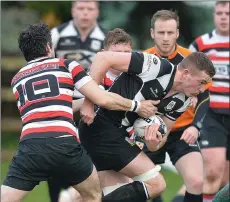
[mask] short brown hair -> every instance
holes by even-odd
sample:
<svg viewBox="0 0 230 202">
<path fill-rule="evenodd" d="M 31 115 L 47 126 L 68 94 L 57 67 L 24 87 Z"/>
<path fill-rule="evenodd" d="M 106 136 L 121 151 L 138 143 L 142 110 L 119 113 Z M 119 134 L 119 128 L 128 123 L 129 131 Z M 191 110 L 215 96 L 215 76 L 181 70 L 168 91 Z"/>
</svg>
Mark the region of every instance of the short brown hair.
<svg viewBox="0 0 230 202">
<path fill-rule="evenodd" d="M 122 29 L 118 28 L 116 28 L 113 30 L 108 32 L 105 39 L 104 40 L 104 49 L 108 49 L 111 45 L 121 44 L 122 43 L 126 44 L 130 44 L 131 47 L 132 45 L 131 36 Z"/>
<path fill-rule="evenodd" d="M 94 1 L 80 0 L 74 0 L 76 1 L 72 1 L 72 7 L 76 4 L 74 3 L 81 2 L 95 2 L 96 5 L 99 10 L 100 6 L 100 2 L 98 1 Z"/>
<path fill-rule="evenodd" d="M 160 10 L 156 12 L 153 16 L 151 20 L 151 28 L 153 28 L 154 30 L 156 20 L 159 19 L 165 20 L 169 20 L 173 19 L 175 20 L 177 24 L 177 28 L 179 28 L 179 17 L 176 11 L 175 12 L 170 10 Z"/>
<path fill-rule="evenodd" d="M 209 58 L 205 53 L 201 52 L 193 52 L 183 59 L 179 64 L 178 68 L 180 69 L 184 69 L 189 67 L 194 69 L 195 70 L 194 73 L 197 69 L 199 71 L 203 71 L 211 77 L 213 77 L 215 74 L 215 69 L 213 64 Z"/>
<path fill-rule="evenodd" d="M 215 6 L 221 4 L 225 5 L 226 4 L 230 2 L 228 1 L 216 1 Z"/>
</svg>

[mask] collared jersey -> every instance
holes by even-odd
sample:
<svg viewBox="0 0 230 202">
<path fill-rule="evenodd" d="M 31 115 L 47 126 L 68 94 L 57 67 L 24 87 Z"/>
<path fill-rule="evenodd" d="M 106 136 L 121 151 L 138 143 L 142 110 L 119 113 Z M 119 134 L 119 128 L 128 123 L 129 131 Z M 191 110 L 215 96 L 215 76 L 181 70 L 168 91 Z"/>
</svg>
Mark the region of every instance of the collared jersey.
<svg viewBox="0 0 230 202">
<path fill-rule="evenodd" d="M 68 59 L 63 59 L 44 57 L 46 58 L 41 58 L 31 61 L 25 66 L 13 77 L 11 84 L 13 91 L 21 117 L 23 125 L 20 140 L 21 141 L 32 138 L 36 138 L 57 137 L 57 136 L 69 134 L 77 137 L 77 132 L 73 118 L 72 101 L 73 92 L 74 88 L 79 89 L 88 82 L 92 80 L 90 76 L 88 76 L 82 67 L 76 61 Z"/>
<path fill-rule="evenodd" d="M 70 58 L 74 59 L 86 69 L 84 70 L 88 70 L 92 62 L 92 60 L 94 56 L 97 52 L 102 50 L 103 46 L 103 41 L 105 37 L 105 31 L 98 25 L 91 31 L 85 41 L 82 41 L 81 38 L 80 34 L 76 27 L 74 25 L 72 20 L 59 26 L 51 30 L 52 36 L 52 41 L 56 56 L 56 57 L 61 58 Z"/>
<path fill-rule="evenodd" d="M 229 36 L 221 36 L 217 34 L 215 30 L 211 32 L 203 35 L 199 37 L 191 44 L 189 48 L 193 51 L 197 51 L 206 53 L 209 57 L 213 63 L 215 67 L 216 73 L 213 78 L 211 87 L 209 88 L 210 94 L 210 106 L 214 112 L 222 114 L 226 114 L 230 115 L 230 99 L 229 95 L 230 91 L 230 58 L 229 54 L 230 46 Z"/>
</svg>

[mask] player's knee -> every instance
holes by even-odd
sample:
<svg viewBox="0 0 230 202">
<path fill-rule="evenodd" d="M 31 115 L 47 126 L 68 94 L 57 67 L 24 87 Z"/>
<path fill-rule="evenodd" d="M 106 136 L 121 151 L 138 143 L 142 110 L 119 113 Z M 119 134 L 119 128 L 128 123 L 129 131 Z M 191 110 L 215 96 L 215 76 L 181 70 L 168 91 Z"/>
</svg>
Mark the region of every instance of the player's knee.
<svg viewBox="0 0 230 202">
<path fill-rule="evenodd" d="M 159 195 L 163 193 L 165 191 L 166 187 L 166 183 L 163 176 L 159 173 L 157 176 L 150 181 L 148 183 L 149 187 L 148 188 L 150 189 L 148 189 L 150 197 L 151 198 L 157 195 Z"/>
<path fill-rule="evenodd" d="M 147 172 L 140 175 L 132 178 L 135 181 L 143 181 L 146 185 L 148 192 L 148 193 L 150 197 L 151 198 L 160 194 L 166 189 L 166 183 L 163 177 L 159 172 L 161 170 L 161 166 L 157 165 L 157 166 Z"/>
<path fill-rule="evenodd" d="M 212 182 L 217 181 L 215 180 L 221 179 L 222 176 L 224 171 L 224 166 L 222 169 L 219 165 L 218 169 L 217 167 L 210 167 L 205 170 L 206 175 L 205 173 L 206 179 L 207 181 Z"/>
<path fill-rule="evenodd" d="M 204 180 L 202 176 L 194 175 L 190 175 L 192 176 L 188 176 L 186 180 L 185 178 L 186 190 L 190 193 L 196 192 L 198 193 L 202 193 L 203 188 Z"/>
</svg>

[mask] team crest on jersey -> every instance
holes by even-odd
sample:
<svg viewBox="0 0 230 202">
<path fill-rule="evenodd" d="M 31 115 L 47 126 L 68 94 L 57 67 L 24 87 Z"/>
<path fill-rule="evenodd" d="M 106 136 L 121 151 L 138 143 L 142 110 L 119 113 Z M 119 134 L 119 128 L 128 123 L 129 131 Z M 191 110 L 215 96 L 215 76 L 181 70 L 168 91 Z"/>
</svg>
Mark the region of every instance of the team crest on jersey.
<svg viewBox="0 0 230 202">
<path fill-rule="evenodd" d="M 96 50 L 94 51 L 99 51 L 101 49 L 101 45 L 100 41 L 96 40 L 92 40 L 91 45 L 90 44 L 91 49 Z"/>
<path fill-rule="evenodd" d="M 175 101 L 171 101 L 164 109 L 166 110 L 164 111 L 171 111 L 175 105 L 177 103 Z"/>
<path fill-rule="evenodd" d="M 156 66 L 158 62 L 156 58 L 154 56 L 153 60 L 153 62 Z"/>
</svg>

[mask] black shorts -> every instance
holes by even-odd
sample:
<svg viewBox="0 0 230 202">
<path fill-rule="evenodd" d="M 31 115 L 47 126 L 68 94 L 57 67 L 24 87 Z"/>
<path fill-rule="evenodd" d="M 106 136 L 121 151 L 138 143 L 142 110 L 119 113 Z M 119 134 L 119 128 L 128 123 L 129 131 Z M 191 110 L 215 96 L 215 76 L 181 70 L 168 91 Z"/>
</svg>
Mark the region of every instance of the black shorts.
<svg viewBox="0 0 230 202">
<path fill-rule="evenodd" d="M 88 152 L 92 160 L 98 171 L 108 170 L 112 170 L 119 171 L 132 161 L 141 151 L 138 146 L 129 142 L 128 134 L 125 128 L 120 128 L 114 125 L 111 121 L 104 117 L 97 115 L 95 118 L 93 123 L 89 126 L 80 121 L 79 128 L 79 134 L 81 142 L 83 146 Z"/>
<path fill-rule="evenodd" d="M 78 143 L 75 137 L 67 137 L 63 138 L 43 138 L 31 139 L 25 140 L 19 143 L 19 150 L 14 156 L 11 163 L 6 177 L 3 183 L 4 185 L 21 190 L 27 191 L 31 191 L 41 181 L 46 181 L 49 179 L 53 179 L 59 181 L 64 184 L 73 185 L 80 183 L 86 179 L 90 176 L 93 170 L 93 166 L 92 162 L 90 158 L 86 153 L 82 146 Z"/>
<path fill-rule="evenodd" d="M 223 115 L 214 113 L 211 109 L 209 109 L 205 117 L 201 131 L 201 138 L 200 143 L 201 149 L 204 148 L 208 148 L 223 147 L 227 148 L 227 144 L 230 133 L 230 116 L 228 115 Z"/>
<path fill-rule="evenodd" d="M 184 130 L 179 130 L 177 131 L 172 131 L 169 135 L 167 140 L 165 144 L 162 148 L 155 152 L 152 152 L 148 150 L 146 146 L 143 149 L 143 150 L 153 162 L 153 163 L 157 164 L 161 164 L 165 162 L 166 155 L 166 151 L 168 153 L 173 164 L 174 166 L 178 160 L 183 156 L 189 153 L 194 152 L 200 152 L 199 144 L 197 141 L 193 144 L 187 144 L 184 140 L 180 140 Z"/>
</svg>

